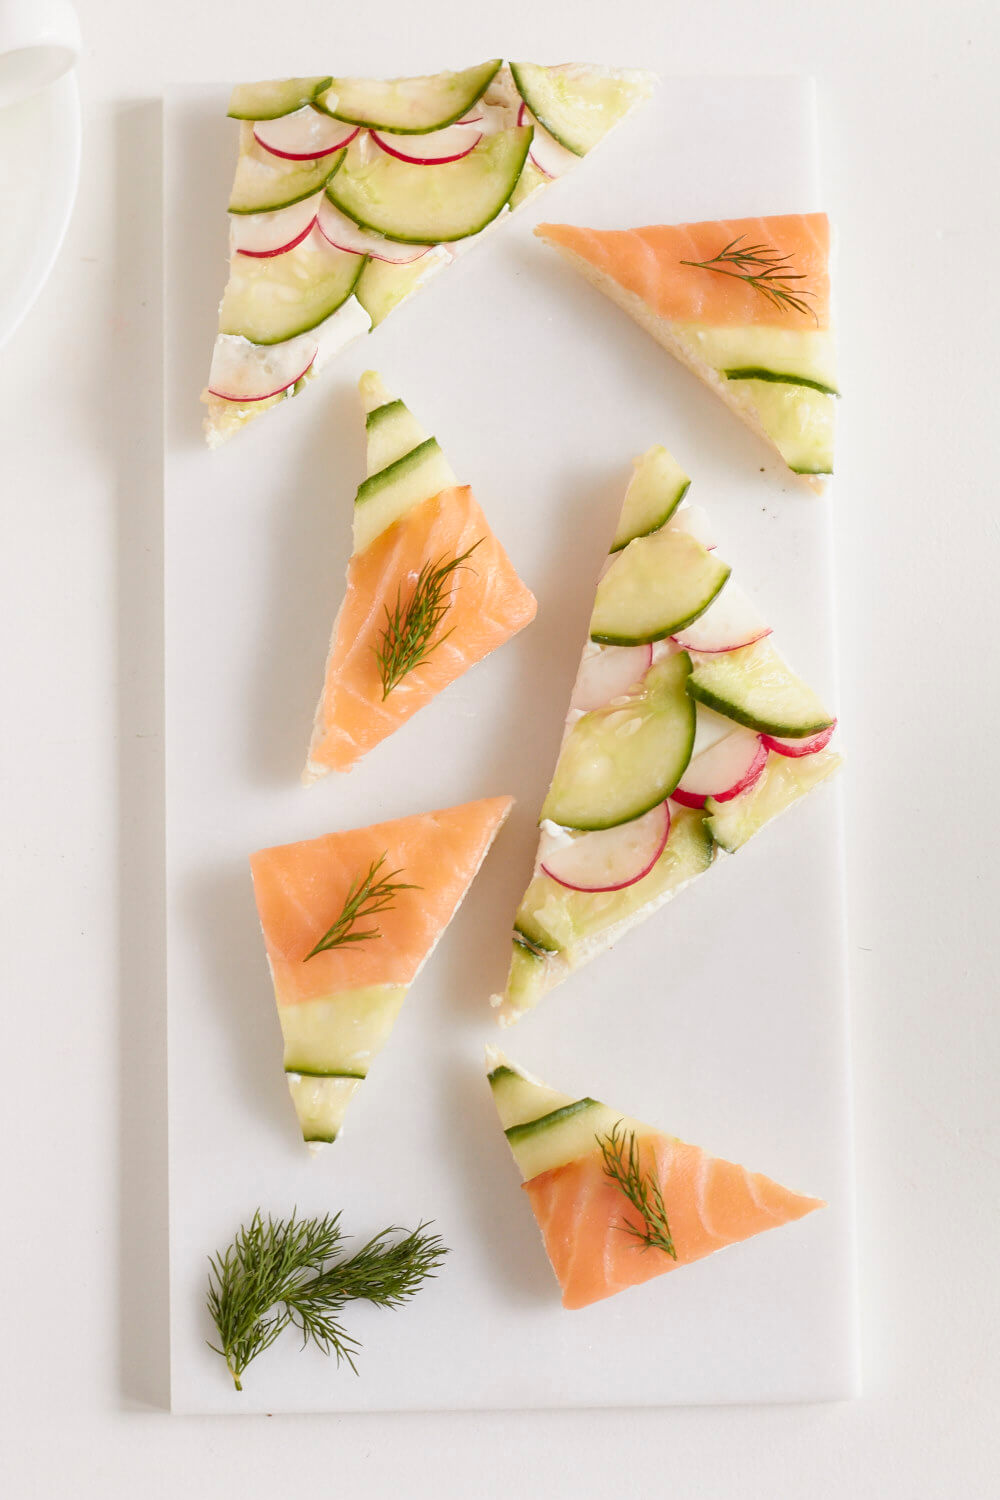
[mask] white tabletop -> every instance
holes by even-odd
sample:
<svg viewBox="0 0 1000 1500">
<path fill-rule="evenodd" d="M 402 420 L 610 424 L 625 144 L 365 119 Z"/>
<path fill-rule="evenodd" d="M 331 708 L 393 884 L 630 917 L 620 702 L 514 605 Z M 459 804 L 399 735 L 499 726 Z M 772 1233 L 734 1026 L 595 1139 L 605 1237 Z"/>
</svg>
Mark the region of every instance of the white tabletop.
<svg viewBox="0 0 1000 1500">
<path fill-rule="evenodd" d="M 750 1500 L 989 1496 L 996 1490 L 998 1223 L 996 856 L 995 556 L 997 121 L 994 74 L 1000 31 L 992 4 L 773 1 L 765 8 L 718 0 L 689 7 L 508 0 L 503 18 L 441 4 L 361 6 L 190 3 L 146 12 L 122 0 L 88 0 L 81 78 L 86 136 L 80 202 L 50 286 L 0 358 L 4 519 L 0 603 L 6 647 L 0 760 L 4 1074 L 2 1112 L 7 1210 L 2 1246 L 5 1323 L 0 1355 L 0 1426 L 10 1494 L 22 1498 L 267 1496 L 290 1485 L 376 1497 L 604 1496 L 611 1492 Z M 838 223 L 844 402 L 837 484 L 843 720 L 850 742 L 849 863 L 865 1397 L 843 1406 L 396 1417 L 185 1419 L 166 1416 L 165 1186 L 161 912 L 159 133 L 156 95 L 166 81 L 304 73 L 324 64 L 380 72 L 389 35 L 396 64 L 413 72 L 490 54 L 606 59 L 683 72 L 811 70 L 818 75 L 830 209 Z"/>
</svg>

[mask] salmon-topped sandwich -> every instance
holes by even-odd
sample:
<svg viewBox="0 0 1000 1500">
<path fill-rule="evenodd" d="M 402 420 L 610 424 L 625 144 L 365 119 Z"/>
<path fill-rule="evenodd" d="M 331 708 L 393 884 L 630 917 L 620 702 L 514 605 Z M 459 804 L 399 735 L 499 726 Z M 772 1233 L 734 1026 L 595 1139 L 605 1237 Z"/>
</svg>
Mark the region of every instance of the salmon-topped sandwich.
<svg viewBox="0 0 1000 1500">
<path fill-rule="evenodd" d="M 308 784 L 332 770 L 346 771 L 370 749 L 401 726 L 441 690 L 534 619 L 536 600 L 518 576 L 469 488 L 459 485 L 439 444 L 422 429 L 403 402 L 392 398 L 377 375 L 369 371 L 359 383 L 366 412 L 368 476 L 359 488 L 354 506 L 354 551 L 348 568 L 345 598 L 334 624 L 303 780 Z"/>
<path fill-rule="evenodd" d="M 830 232 L 825 214 L 806 214 L 604 230 L 543 223 L 534 231 L 715 391 L 756 432 L 775 448 L 789 468 L 819 490 L 833 469 L 834 410 L 838 389 L 830 304 Z"/>
<path fill-rule="evenodd" d="M 250 859 L 254 892 L 262 928 L 284 1042 L 284 1067 L 304 1139 L 312 1145 L 332 1142 L 339 1132 L 346 1108 L 389 1036 L 407 992 L 457 910 L 512 805 L 509 797 L 501 796 L 257 851 Z"/>
<path fill-rule="evenodd" d="M 493 1048 L 488 1049 L 489 1080 L 498 1112 L 568 1309 L 579 1309 L 825 1206 L 822 1200 L 793 1192 L 765 1177 L 625 1116 L 592 1098 L 575 1099 L 545 1086 L 513 1065 Z"/>
</svg>

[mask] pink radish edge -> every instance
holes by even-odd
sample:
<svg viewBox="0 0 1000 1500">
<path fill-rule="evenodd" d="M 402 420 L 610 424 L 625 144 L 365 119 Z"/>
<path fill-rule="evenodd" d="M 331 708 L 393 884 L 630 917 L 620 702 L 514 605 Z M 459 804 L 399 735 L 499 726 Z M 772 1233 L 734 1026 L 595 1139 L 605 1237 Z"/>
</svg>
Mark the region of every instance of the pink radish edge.
<svg viewBox="0 0 1000 1500">
<path fill-rule="evenodd" d="M 294 248 L 304 240 L 318 223 L 318 218 L 314 217 L 298 235 L 284 245 L 269 250 L 248 250 L 236 245 L 236 253 L 254 258 L 270 258 L 284 253 Z"/>
<path fill-rule="evenodd" d="M 260 395 L 252 396 L 244 396 L 234 395 L 209 386 L 209 394 L 221 399 L 240 404 L 248 404 L 265 400 L 290 388 L 306 375 L 311 368 L 318 353 L 318 345 L 305 368 L 292 379 L 277 388 Z"/>
<path fill-rule="evenodd" d="M 319 150 L 304 152 L 291 152 L 280 149 L 268 144 L 258 133 L 258 125 L 254 125 L 253 133 L 254 139 L 261 148 L 277 158 L 294 161 L 306 161 L 319 160 L 345 147 L 359 135 L 360 127 L 355 127 L 342 139 L 332 145 L 326 146 Z"/>
<path fill-rule="evenodd" d="M 763 773 L 768 757 L 768 748 L 762 736 L 758 738 L 757 748 L 752 760 L 743 774 L 731 785 L 718 791 L 700 794 L 687 791 L 678 786 L 672 794 L 674 800 L 687 808 L 702 809 L 710 796 L 717 803 L 728 802 L 752 787 Z"/>
<path fill-rule="evenodd" d="M 563 887 L 587 893 L 613 892 L 629 887 L 648 875 L 662 855 L 670 834 L 671 822 L 669 806 L 666 800 L 632 822 L 637 823 L 645 819 L 653 819 L 654 815 L 661 825 L 655 837 L 655 849 L 651 856 L 645 859 L 642 868 L 625 879 L 606 884 L 582 884 L 577 880 L 571 880 L 560 874 L 548 862 L 543 862 L 541 867 L 544 873 Z M 605 842 L 612 842 L 615 836 L 621 836 L 623 831 L 631 828 L 634 824 L 626 823 L 615 828 L 597 831 L 584 835 L 572 844 L 554 852 L 550 859 L 557 862 L 560 854 L 571 855 L 576 850 L 576 858 L 580 858 L 579 846 L 593 839 L 600 839 Z"/>
<path fill-rule="evenodd" d="M 838 724 L 835 718 L 829 727 L 814 735 L 800 740 L 791 740 L 781 739 L 767 735 L 762 735 L 762 743 L 769 749 L 780 755 L 792 758 L 799 758 L 816 753 L 827 746 Z"/>
<path fill-rule="evenodd" d="M 370 130 L 370 136 L 385 153 L 408 164 L 425 165 L 438 165 L 451 163 L 462 159 L 473 151 L 483 137 L 481 131 L 469 146 L 458 152 L 442 157 L 419 157 L 405 153 L 387 143 L 375 130 Z"/>
</svg>

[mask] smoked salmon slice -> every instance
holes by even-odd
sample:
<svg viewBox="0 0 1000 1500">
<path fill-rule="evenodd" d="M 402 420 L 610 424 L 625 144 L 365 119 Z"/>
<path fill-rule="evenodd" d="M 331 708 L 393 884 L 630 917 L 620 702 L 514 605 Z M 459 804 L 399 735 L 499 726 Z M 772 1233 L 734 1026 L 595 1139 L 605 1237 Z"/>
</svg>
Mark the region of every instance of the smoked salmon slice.
<svg viewBox="0 0 1000 1500">
<path fill-rule="evenodd" d="M 821 1200 L 795 1193 L 769 1179 L 613 1111 L 597 1101 L 558 1094 L 489 1049 L 490 1087 L 562 1293 L 563 1306 L 575 1310 L 705 1257 L 718 1250 L 794 1220 L 826 1205 Z"/>
<path fill-rule="evenodd" d="M 742 419 L 777 450 L 788 466 L 818 490 L 832 469 L 835 400 L 838 395 L 835 352 L 830 312 L 830 232 L 826 215 L 812 213 L 599 231 L 565 224 L 540 224 L 534 232 L 562 253 L 584 275 L 723 398 Z"/>
<path fill-rule="evenodd" d="M 348 567 L 346 593 L 334 626 L 303 779 L 307 784 L 332 770 L 345 771 L 476 662 L 501 645 L 533 619 L 537 602 L 518 576 L 468 487 L 458 486 L 443 454 L 400 401 L 393 401 L 377 376 L 369 371 L 360 384 L 367 412 L 368 474 L 355 502 L 355 550 Z"/>
<path fill-rule="evenodd" d="M 458 908 L 512 805 L 510 797 L 493 797 L 446 809 L 260 850 L 249 861 L 284 1042 L 284 1067 L 304 1138 L 313 1145 L 334 1141 L 348 1104 L 389 1035 L 406 994 Z"/>
</svg>

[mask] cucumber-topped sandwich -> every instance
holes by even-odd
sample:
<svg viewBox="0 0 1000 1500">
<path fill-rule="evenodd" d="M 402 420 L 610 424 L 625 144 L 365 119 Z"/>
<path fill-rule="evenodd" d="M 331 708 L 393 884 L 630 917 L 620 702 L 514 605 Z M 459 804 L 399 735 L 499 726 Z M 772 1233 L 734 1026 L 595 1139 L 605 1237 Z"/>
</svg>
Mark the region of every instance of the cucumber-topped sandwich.
<svg viewBox="0 0 1000 1500">
<path fill-rule="evenodd" d="M 503 1024 L 512 1023 L 576 969 L 596 956 L 710 867 L 718 849 L 734 853 L 758 830 L 832 774 L 841 758 L 828 747 L 836 721 L 813 690 L 794 673 L 772 643 L 770 626 L 718 557 L 708 519 L 700 507 L 687 503 L 688 479 L 664 447 L 654 447 L 638 460 L 599 584 L 555 771 L 540 816 L 541 834 L 532 878 L 515 916 L 511 964 L 504 995 L 494 997 Z"/>
<path fill-rule="evenodd" d="M 838 390 L 835 349 L 830 316 L 829 227 L 825 214 L 813 214 L 642 227 L 624 230 L 592 230 L 564 224 L 541 224 L 534 232 L 563 253 L 576 268 L 713 389 L 755 431 L 775 448 L 788 467 L 818 490 L 833 470 L 834 412 Z"/>
<path fill-rule="evenodd" d="M 543 1085 L 492 1049 L 488 1049 L 489 1080 L 495 1104 L 567 1307 L 576 1310 L 824 1207 L 823 1201 L 796 1193 L 769 1179 L 626 1116 L 591 1097 L 576 1098 Z"/>
<path fill-rule="evenodd" d="M 492 60 L 458 72 L 388 80 L 319 76 L 240 85 L 233 90 L 228 114 L 240 122 L 239 154 L 230 200 L 230 265 L 207 389 L 206 436 L 215 447 L 251 419 L 299 392 L 345 344 L 372 328 L 500 218 L 578 162 L 652 89 L 648 73 L 572 64 L 549 67 Z"/>
</svg>

